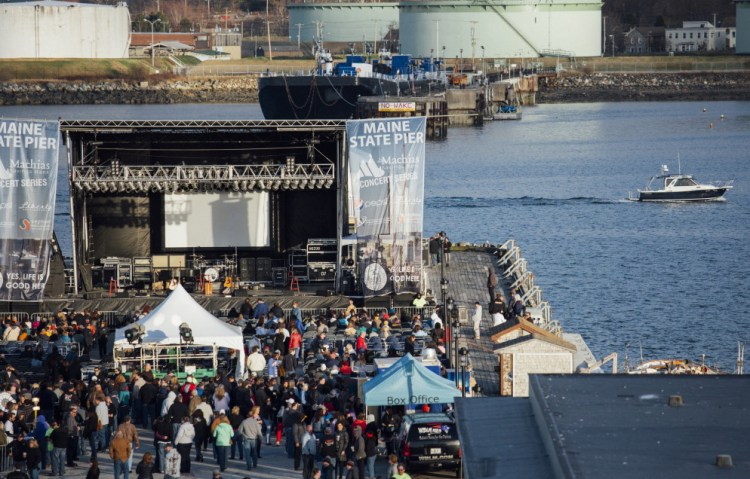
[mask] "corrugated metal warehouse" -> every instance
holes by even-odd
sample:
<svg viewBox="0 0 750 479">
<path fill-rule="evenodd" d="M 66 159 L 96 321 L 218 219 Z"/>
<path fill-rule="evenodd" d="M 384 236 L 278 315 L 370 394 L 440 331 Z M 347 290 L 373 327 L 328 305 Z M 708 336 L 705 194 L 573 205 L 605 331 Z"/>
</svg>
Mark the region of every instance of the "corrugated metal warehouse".
<svg viewBox="0 0 750 479">
<path fill-rule="evenodd" d="M 130 24 L 130 16 L 126 3 L 120 3 L 114 6 L 52 1 L 40 1 L 36 2 L 12 3 L 0 4 L 0 58 L 128 58 Z"/>
<path fill-rule="evenodd" d="M 288 5 L 291 39 L 296 39 L 298 30 L 302 41 L 311 41 L 322 24 L 323 41 L 350 42 L 372 41 L 375 37 L 382 39 L 391 23 L 398 25 L 402 52 L 418 56 L 436 55 L 452 58 L 461 56 L 465 58 L 524 58 L 536 57 L 553 52 L 577 56 L 601 56 L 602 1 L 598 0 L 491 0 L 478 2 L 470 0 L 420 0 L 395 3 L 309 3 Z"/>
</svg>

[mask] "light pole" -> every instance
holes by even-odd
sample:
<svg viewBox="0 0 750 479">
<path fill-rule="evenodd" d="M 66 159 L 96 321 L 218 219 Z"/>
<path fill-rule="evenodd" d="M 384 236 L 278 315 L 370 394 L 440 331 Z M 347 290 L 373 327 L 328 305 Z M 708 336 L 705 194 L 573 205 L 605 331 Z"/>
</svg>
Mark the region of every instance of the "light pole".
<svg viewBox="0 0 750 479">
<path fill-rule="evenodd" d="M 461 347 L 458 352 L 460 357 L 461 369 L 461 385 L 462 397 L 466 397 L 466 379 L 465 375 L 468 364 L 467 365 L 468 360 L 469 350 L 465 347 Z"/>
<path fill-rule="evenodd" d="M 461 72 L 463 71 L 462 60 L 463 50 L 461 47 L 460 51 L 459 64 L 459 72 Z"/>
<path fill-rule="evenodd" d="M 485 63 L 485 48 L 482 44 L 480 47 L 482 52 L 482 73 L 486 78 Z"/>
<path fill-rule="evenodd" d="M 453 346 L 452 358 L 453 360 L 455 381 L 457 388 L 459 384 L 459 379 L 458 370 L 459 366 L 458 353 L 459 355 L 458 341 L 460 322 L 457 316 L 452 322 Z"/>
<path fill-rule="evenodd" d="M 161 23 L 161 20 L 157 18 L 157 19 L 153 21 L 147 19 L 143 19 L 150 24 L 151 28 L 151 58 L 152 68 L 154 68 L 154 27 L 156 23 Z"/>
<path fill-rule="evenodd" d="M 611 40 L 612 56 L 613 58 L 615 55 L 615 43 L 614 36 L 615 35 L 611 34 L 609 36 Z"/>
</svg>

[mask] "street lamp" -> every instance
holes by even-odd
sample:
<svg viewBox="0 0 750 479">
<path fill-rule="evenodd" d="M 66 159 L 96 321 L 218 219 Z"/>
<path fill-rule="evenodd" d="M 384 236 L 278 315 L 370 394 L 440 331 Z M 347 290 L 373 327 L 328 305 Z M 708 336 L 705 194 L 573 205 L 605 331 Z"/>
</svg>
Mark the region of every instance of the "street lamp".
<svg viewBox="0 0 750 479">
<path fill-rule="evenodd" d="M 459 365 L 458 356 L 459 353 L 458 342 L 460 323 L 459 319 L 457 317 L 452 320 L 453 345 L 453 349 L 452 358 L 453 358 L 454 374 L 457 388 L 459 384 L 458 369 Z"/>
<path fill-rule="evenodd" d="M 486 78 L 485 63 L 485 48 L 482 44 L 480 47 L 482 52 L 482 73 L 485 78 Z"/>
<path fill-rule="evenodd" d="M 466 397 L 466 379 L 465 375 L 468 364 L 468 360 L 469 350 L 465 347 L 461 347 L 458 352 L 460 357 L 461 369 L 461 383 L 462 397 Z"/>
<path fill-rule="evenodd" d="M 458 71 L 461 72 L 463 71 L 462 60 L 463 50 L 461 47 L 460 51 L 460 55 L 459 66 L 460 70 Z"/>
<path fill-rule="evenodd" d="M 613 58 L 615 55 L 615 43 L 614 36 L 615 35 L 611 34 L 609 36 L 611 40 L 612 56 Z"/>
<path fill-rule="evenodd" d="M 154 66 L 154 27 L 156 23 L 161 23 L 161 20 L 157 18 L 157 19 L 153 21 L 147 19 L 143 19 L 151 25 L 151 57 L 152 69 Z"/>
</svg>

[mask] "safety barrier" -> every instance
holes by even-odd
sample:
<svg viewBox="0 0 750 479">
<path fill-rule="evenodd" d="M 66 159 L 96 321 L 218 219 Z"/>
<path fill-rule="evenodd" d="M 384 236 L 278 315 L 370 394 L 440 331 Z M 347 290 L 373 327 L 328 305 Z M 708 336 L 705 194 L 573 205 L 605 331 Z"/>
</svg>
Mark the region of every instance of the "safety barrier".
<svg viewBox="0 0 750 479">
<path fill-rule="evenodd" d="M 20 312 L 16 313 L 0 313 L 0 321 L 5 322 L 9 320 L 14 319 L 22 323 L 29 320 L 29 314 L 24 312 Z"/>
<path fill-rule="evenodd" d="M 10 451 L 8 445 L 2 445 L 0 448 L 0 473 L 5 473 L 13 470 L 13 466 L 12 459 L 10 455 Z"/>
</svg>

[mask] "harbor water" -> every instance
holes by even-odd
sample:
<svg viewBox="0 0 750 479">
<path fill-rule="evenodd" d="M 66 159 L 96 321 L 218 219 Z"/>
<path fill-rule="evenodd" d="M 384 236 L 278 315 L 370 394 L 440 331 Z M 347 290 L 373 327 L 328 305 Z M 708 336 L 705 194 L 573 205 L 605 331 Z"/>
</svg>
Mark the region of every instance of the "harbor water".
<svg viewBox="0 0 750 479">
<path fill-rule="evenodd" d="M 525 109 L 523 121 L 490 123 L 480 128 L 451 128 L 446 140 L 427 144 L 425 235 L 443 230 L 455 241 L 500 243 L 515 237 L 554 314 L 566 330 L 581 333 L 598 358 L 615 351 L 632 364 L 642 357 L 702 359 L 729 371 L 735 368 L 737 341 L 750 341 L 747 324 L 750 312 L 750 102 L 652 102 L 543 105 Z M 262 118 L 257 105 L 209 105 L 77 106 L 0 107 L 2 117 L 129 119 L 205 118 L 210 119 Z M 692 204 L 649 204 L 626 201 L 627 193 L 641 187 L 664 163 L 677 172 L 679 154 L 683 173 L 694 174 L 700 181 L 735 179 L 735 188 L 727 194 L 726 201 Z M 66 184 L 59 187 L 56 228 L 65 252 L 71 251 Z"/>
</svg>

